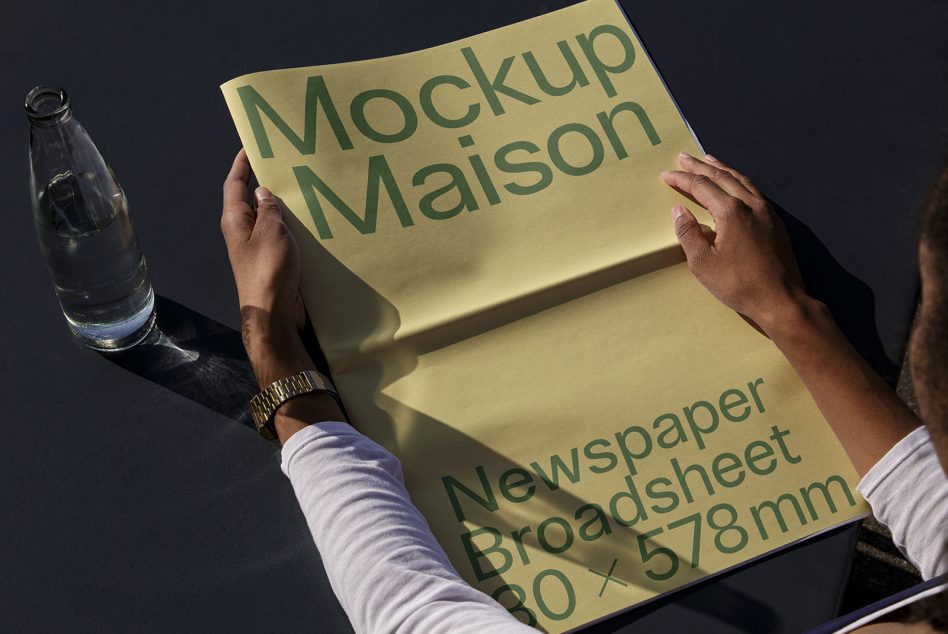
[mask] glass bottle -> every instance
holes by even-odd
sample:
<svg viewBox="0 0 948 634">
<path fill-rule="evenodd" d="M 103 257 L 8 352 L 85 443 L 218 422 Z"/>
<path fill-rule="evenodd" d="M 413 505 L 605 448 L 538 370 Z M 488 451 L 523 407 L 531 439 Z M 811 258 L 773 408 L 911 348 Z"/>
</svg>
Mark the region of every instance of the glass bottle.
<svg viewBox="0 0 948 634">
<path fill-rule="evenodd" d="M 124 350 L 139 343 L 148 335 L 155 322 L 154 295 L 147 274 L 146 264 L 133 230 L 124 192 L 87 133 L 73 114 L 68 97 L 62 89 L 51 86 L 38 86 L 28 93 L 25 105 L 30 126 L 31 189 L 36 230 L 64 316 L 72 332 L 89 347 L 103 351 Z"/>
</svg>

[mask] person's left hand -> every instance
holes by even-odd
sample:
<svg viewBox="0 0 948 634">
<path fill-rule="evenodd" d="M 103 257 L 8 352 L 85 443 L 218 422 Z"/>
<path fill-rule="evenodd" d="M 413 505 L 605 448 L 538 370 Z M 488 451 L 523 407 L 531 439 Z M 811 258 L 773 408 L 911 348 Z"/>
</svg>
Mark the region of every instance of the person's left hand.
<svg viewBox="0 0 948 634">
<path fill-rule="evenodd" d="M 255 191 L 256 209 L 249 203 L 247 193 L 251 169 L 245 151 L 241 148 L 224 183 L 221 228 L 226 244 L 237 288 L 241 311 L 242 338 L 261 385 L 266 385 L 287 373 L 313 367 L 300 337 L 300 331 L 305 326 L 306 314 L 299 292 L 300 268 L 299 248 L 282 218 L 282 203 L 268 190 L 261 186 Z"/>
<path fill-rule="evenodd" d="M 300 259 L 298 246 L 283 219 L 282 203 L 266 188 L 260 187 L 255 191 L 256 209 L 246 198 L 251 169 L 243 148 L 237 155 L 224 184 L 224 199 L 221 225 L 236 283 L 241 310 L 242 338 L 260 387 L 265 388 L 275 381 L 294 375 L 303 370 L 316 368 L 302 341 L 300 332 L 305 324 L 306 314 L 298 288 L 300 280 Z M 326 421 L 346 421 L 345 416 L 336 400 L 326 392 L 313 392 L 286 402 L 275 412 L 274 425 L 280 442 L 285 444 L 292 435 L 310 424 Z"/>
</svg>

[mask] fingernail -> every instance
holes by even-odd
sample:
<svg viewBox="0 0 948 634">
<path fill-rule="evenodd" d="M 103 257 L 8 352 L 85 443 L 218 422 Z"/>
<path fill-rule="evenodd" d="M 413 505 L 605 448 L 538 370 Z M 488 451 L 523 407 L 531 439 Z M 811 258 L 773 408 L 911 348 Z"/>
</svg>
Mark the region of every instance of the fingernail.
<svg viewBox="0 0 948 634">
<path fill-rule="evenodd" d="M 255 197 L 258 202 L 263 202 L 273 197 L 271 193 L 267 188 L 261 186 L 255 189 Z"/>
<path fill-rule="evenodd" d="M 660 174 L 661 177 L 666 177 L 672 173 L 669 171 L 662 171 Z"/>
<path fill-rule="evenodd" d="M 682 159 L 688 159 L 693 158 L 692 156 L 684 152 L 680 152 L 679 154 L 679 158 Z"/>
<path fill-rule="evenodd" d="M 717 159 L 713 156 L 709 154 L 706 154 L 705 158 L 706 160 L 714 162 L 718 162 L 718 159 Z"/>
<path fill-rule="evenodd" d="M 671 211 L 673 219 L 677 221 L 684 213 L 684 209 L 682 205 L 676 205 Z"/>
</svg>

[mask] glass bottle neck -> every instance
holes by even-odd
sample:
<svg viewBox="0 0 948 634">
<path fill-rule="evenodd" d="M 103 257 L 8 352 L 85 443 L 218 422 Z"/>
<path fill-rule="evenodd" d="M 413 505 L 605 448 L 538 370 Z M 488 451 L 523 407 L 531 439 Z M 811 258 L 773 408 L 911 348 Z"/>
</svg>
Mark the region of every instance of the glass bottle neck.
<svg viewBox="0 0 948 634">
<path fill-rule="evenodd" d="M 72 111 L 68 96 L 64 90 L 54 86 L 42 85 L 36 87 L 27 95 L 25 107 L 31 127 L 36 128 L 45 128 L 52 127 L 69 122 L 72 118 Z"/>
<path fill-rule="evenodd" d="M 121 188 L 86 131 L 73 115 L 66 92 L 55 86 L 38 86 L 28 93 L 25 105 L 30 125 L 30 151 L 31 187 L 34 199 L 34 210 L 42 227 L 51 227 L 61 235 L 84 235 L 109 225 L 125 203 Z"/>
</svg>

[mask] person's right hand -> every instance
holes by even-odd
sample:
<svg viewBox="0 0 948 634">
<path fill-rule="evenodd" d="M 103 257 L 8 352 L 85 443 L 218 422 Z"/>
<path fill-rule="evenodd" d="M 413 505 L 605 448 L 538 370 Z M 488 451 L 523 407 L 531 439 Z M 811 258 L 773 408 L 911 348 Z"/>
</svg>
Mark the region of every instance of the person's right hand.
<svg viewBox="0 0 948 634">
<path fill-rule="evenodd" d="M 920 421 L 850 344 L 823 303 L 807 295 L 784 226 L 757 188 L 742 174 L 711 157 L 701 160 L 682 154 L 681 170 L 662 173 L 664 181 L 710 211 L 716 226 L 714 235 L 705 235 L 692 213 L 679 204 L 672 212 L 678 237 L 691 269 L 699 281 L 722 302 L 756 324 L 788 359 L 848 454 L 859 475 L 864 475 L 898 442 L 919 425 Z"/>
<path fill-rule="evenodd" d="M 700 282 L 721 302 L 751 320 L 767 332 L 772 325 L 779 322 L 781 314 L 792 308 L 807 297 L 800 273 L 784 226 L 767 201 L 747 177 L 710 156 L 704 161 L 683 153 L 680 157 L 681 170 L 665 172 L 661 175 L 664 182 L 682 193 L 709 211 L 715 223 L 715 234 L 705 234 L 694 215 L 684 205 L 678 205 L 672 210 L 677 236 L 687 258 L 689 268 Z"/>
</svg>

